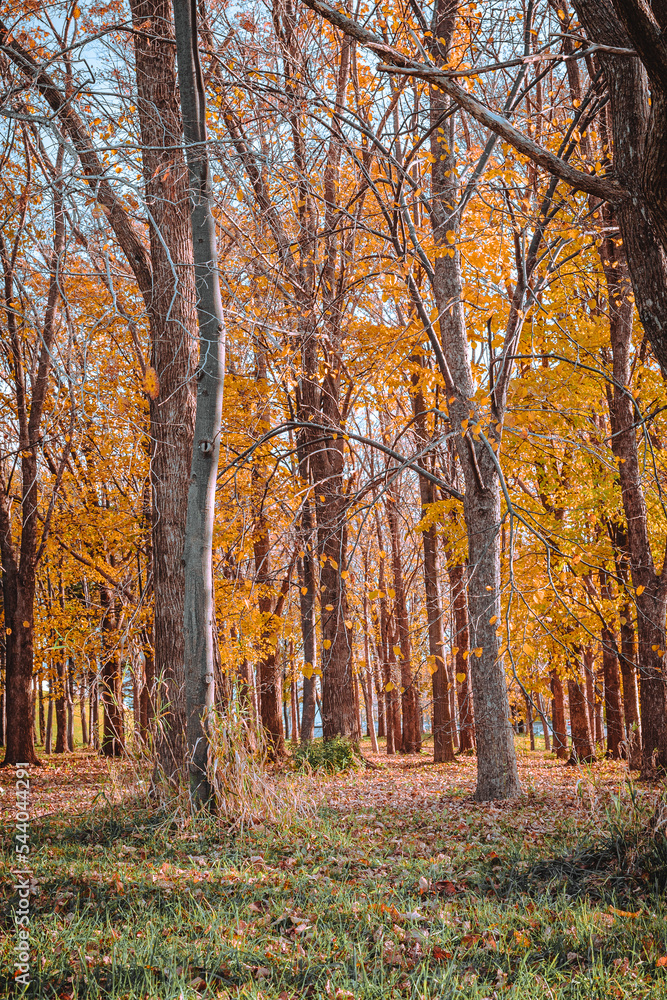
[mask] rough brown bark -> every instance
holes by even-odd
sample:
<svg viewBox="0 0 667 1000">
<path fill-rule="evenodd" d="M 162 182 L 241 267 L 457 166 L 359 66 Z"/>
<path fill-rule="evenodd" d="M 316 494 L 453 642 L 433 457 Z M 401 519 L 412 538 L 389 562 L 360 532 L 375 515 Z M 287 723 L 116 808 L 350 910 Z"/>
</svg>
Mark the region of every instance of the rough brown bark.
<svg viewBox="0 0 667 1000">
<path fill-rule="evenodd" d="M 595 760 L 595 755 L 590 725 L 590 720 L 587 703 L 585 684 L 568 677 L 568 693 L 572 742 L 572 750 L 571 759 L 578 762 L 590 762 Z"/>
<path fill-rule="evenodd" d="M 627 293 L 627 264 L 623 246 L 617 246 L 610 233 L 605 237 L 600 251 L 608 292 L 611 344 L 614 382 L 608 400 L 612 433 L 611 446 L 618 463 L 618 473 L 626 522 L 627 548 L 637 611 L 638 664 L 640 673 L 640 698 L 642 741 L 642 773 L 646 778 L 653 774 L 656 767 L 661 770 L 667 769 L 667 734 L 666 721 L 667 703 L 663 662 L 665 646 L 665 618 L 667 607 L 667 559 L 660 574 L 656 570 L 653 558 L 636 436 L 634 400 L 629 388 L 631 379 L 630 358 L 632 335 L 633 304 Z M 614 219 L 608 208 L 605 213 L 607 223 Z"/>
<path fill-rule="evenodd" d="M 195 414 L 194 374 L 196 367 L 196 335 L 197 325 L 188 197 L 188 178 L 182 146 L 182 131 L 176 76 L 173 22 L 169 0 L 131 0 L 133 27 L 145 26 L 134 37 L 138 112 L 141 130 L 144 186 L 149 219 L 151 273 L 149 286 L 144 292 L 151 330 L 151 366 L 157 376 L 157 392 L 150 393 L 152 512 L 152 548 L 154 591 L 154 631 L 157 710 L 160 718 L 156 743 L 159 770 L 170 781 L 183 770 L 186 757 L 186 718 L 184 661 L 184 537 Z"/>
</svg>

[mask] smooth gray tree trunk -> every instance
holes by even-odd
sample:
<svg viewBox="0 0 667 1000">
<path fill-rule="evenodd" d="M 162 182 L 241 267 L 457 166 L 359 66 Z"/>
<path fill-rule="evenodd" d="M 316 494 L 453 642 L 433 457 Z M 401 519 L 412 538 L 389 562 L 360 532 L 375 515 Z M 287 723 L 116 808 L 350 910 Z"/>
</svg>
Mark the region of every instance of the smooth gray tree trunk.
<svg viewBox="0 0 667 1000">
<path fill-rule="evenodd" d="M 205 89 L 199 57 L 196 1 L 174 0 L 174 16 L 179 83 L 185 145 L 189 174 L 191 222 L 200 345 L 197 385 L 196 421 L 188 499 L 184 555 L 185 565 L 185 594 L 184 621 L 187 724 L 191 800 L 194 808 L 203 806 L 211 797 L 207 774 L 208 754 L 207 728 L 209 715 L 214 705 L 214 600 L 212 558 L 216 479 L 218 467 L 223 390 L 225 333 L 219 284 L 213 203 L 207 146 Z"/>
</svg>

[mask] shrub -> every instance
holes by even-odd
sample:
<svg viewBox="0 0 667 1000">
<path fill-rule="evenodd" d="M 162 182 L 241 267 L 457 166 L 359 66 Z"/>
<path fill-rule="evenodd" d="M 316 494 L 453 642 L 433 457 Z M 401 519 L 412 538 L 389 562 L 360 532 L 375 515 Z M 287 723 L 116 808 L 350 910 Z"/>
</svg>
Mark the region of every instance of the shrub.
<svg viewBox="0 0 667 1000">
<path fill-rule="evenodd" d="M 361 755 L 357 744 L 345 737 L 335 737 L 334 739 L 325 741 L 320 738 L 298 747 L 293 756 L 294 769 L 301 771 L 321 771 L 332 774 L 360 767 L 362 762 Z"/>
</svg>

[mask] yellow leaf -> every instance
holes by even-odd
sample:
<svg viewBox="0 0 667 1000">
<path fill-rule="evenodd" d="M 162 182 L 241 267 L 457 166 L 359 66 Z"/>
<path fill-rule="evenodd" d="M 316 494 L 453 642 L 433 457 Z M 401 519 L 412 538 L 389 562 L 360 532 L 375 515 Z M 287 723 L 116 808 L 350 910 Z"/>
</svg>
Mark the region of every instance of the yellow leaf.
<svg viewBox="0 0 667 1000">
<path fill-rule="evenodd" d="M 154 400 L 158 397 L 159 391 L 159 380 L 155 369 L 150 366 L 147 366 L 143 381 L 143 388 L 150 398 Z"/>
<path fill-rule="evenodd" d="M 347 570 L 343 570 L 340 575 L 343 580 L 345 580 L 349 577 L 349 573 Z"/>
<path fill-rule="evenodd" d="M 352 622 L 348 620 L 345 621 L 346 628 L 350 629 L 351 630 L 353 626 Z"/>
<path fill-rule="evenodd" d="M 456 674 L 456 679 L 458 683 L 463 683 L 466 679 L 466 674 L 464 673 L 460 673 L 460 672 Z"/>
<path fill-rule="evenodd" d="M 393 588 L 389 588 L 387 592 L 389 597 L 393 599 L 396 595 L 395 596 L 395 591 Z"/>
<path fill-rule="evenodd" d="M 384 559 L 386 556 L 386 552 L 383 550 L 382 549 L 379 553 L 379 558 Z"/>
<path fill-rule="evenodd" d="M 8 636 L 12 634 L 12 630 L 9 626 L 5 631 L 6 631 L 6 635 L 8 635 Z"/>
<path fill-rule="evenodd" d="M 320 495 L 319 500 L 320 498 L 320 502 L 324 503 L 325 501 L 325 497 L 324 495 Z"/>
<path fill-rule="evenodd" d="M 644 592 L 645 588 L 642 584 L 636 589 L 636 595 L 639 596 Z"/>
<path fill-rule="evenodd" d="M 23 621 L 23 625 L 25 628 L 29 628 L 30 626 L 30 622 L 26 620 Z"/>
<path fill-rule="evenodd" d="M 489 621 L 489 624 L 493 624 L 498 620 L 498 616 L 496 615 L 493 615 Z"/>
<path fill-rule="evenodd" d="M 379 592 L 378 590 L 372 590 L 369 594 L 369 599 L 372 601 L 376 599 L 377 599 Z"/>
<path fill-rule="evenodd" d="M 524 931 L 520 931 L 514 930 L 514 937 L 516 944 L 522 947 L 530 947 L 530 938 Z"/>
<path fill-rule="evenodd" d="M 331 611 L 335 608 L 334 607 L 332 604 L 328 604 L 327 606 L 326 604 L 325 610 L 330 611 Z"/>
<path fill-rule="evenodd" d="M 398 657 L 401 657 L 402 655 L 401 647 L 397 645 L 392 646 L 394 654 Z"/>
<path fill-rule="evenodd" d="M 468 652 L 467 650 L 462 653 L 464 661 L 467 660 L 467 659 L 469 655 L 469 650 Z"/>
<path fill-rule="evenodd" d="M 477 647 L 474 651 L 476 658 L 480 658 L 483 652 L 483 648 L 481 647 Z"/>
<path fill-rule="evenodd" d="M 330 557 L 329 556 L 329 560 L 331 565 L 334 569 L 338 569 L 338 565 L 337 561 Z"/>
<path fill-rule="evenodd" d="M 302 673 L 305 678 L 310 679 L 313 674 L 313 665 L 310 663 L 305 663 L 302 669 Z"/>
<path fill-rule="evenodd" d="M 308 588 L 304 586 L 304 587 L 301 588 L 301 593 L 302 595 L 306 595 L 308 592 Z"/>
<path fill-rule="evenodd" d="M 609 912 L 619 916 L 631 918 L 636 918 L 641 915 L 641 911 L 627 911 L 613 907 L 614 906 L 609 906 Z"/>
<path fill-rule="evenodd" d="M 327 639 L 323 641 L 323 648 L 328 650 L 331 646 L 331 640 Z"/>
<path fill-rule="evenodd" d="M 453 646 L 451 651 L 453 657 L 454 656 L 459 652 L 459 647 L 455 646 Z"/>
<path fill-rule="evenodd" d="M 390 692 L 395 688 L 395 685 L 390 680 L 385 686 L 385 691 Z"/>
</svg>

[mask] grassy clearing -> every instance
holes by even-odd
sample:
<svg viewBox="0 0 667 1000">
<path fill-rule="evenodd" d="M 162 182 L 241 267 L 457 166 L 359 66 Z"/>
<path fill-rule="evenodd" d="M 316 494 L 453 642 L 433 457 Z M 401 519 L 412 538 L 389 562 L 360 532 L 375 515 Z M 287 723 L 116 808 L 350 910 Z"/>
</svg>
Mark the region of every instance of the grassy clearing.
<svg viewBox="0 0 667 1000">
<path fill-rule="evenodd" d="M 108 804 L 103 798 L 75 817 L 67 809 L 33 820 L 31 835 L 35 890 L 31 906 L 32 982 L 25 995 L 43 998 L 154 998 L 235 997 L 271 1000 L 347 997 L 475 998 L 667 998 L 667 912 L 662 893 L 660 860 L 648 856 L 656 841 L 643 832 L 657 805 L 657 790 L 628 790 L 625 771 L 614 763 L 574 772 L 541 752 L 529 753 L 519 749 L 525 796 L 516 804 L 476 805 L 469 798 L 474 782 L 474 758 L 435 767 L 424 758 L 398 758 L 378 771 L 352 770 L 334 776 L 301 778 L 319 804 L 317 812 L 228 834 L 210 819 L 180 829 L 168 812 L 147 808 L 127 770 L 125 799 Z M 11 994 L 14 938 L 11 919 L 11 824 L 3 824 L 4 887 L 0 996 Z M 100 792 L 100 763 L 81 752 L 38 776 L 33 805 L 37 809 L 40 793 L 77 773 L 96 776 L 89 798 Z M 109 800 L 120 799 L 123 780 L 116 769 Z"/>
</svg>

